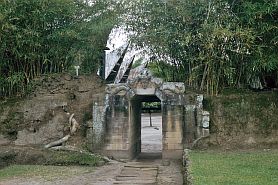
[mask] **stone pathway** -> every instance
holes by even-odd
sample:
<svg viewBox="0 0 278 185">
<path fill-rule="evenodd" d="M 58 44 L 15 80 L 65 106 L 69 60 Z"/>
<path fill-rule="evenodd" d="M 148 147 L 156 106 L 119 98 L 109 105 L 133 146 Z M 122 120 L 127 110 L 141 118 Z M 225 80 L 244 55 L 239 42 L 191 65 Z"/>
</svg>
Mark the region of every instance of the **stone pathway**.
<svg viewBox="0 0 278 185">
<path fill-rule="evenodd" d="M 115 177 L 114 185 L 128 185 L 126 184 L 133 185 L 182 185 L 183 183 L 182 169 L 181 165 L 181 161 L 179 160 L 162 161 L 161 159 L 144 158 L 135 161 L 124 164 L 119 173 Z"/>
<path fill-rule="evenodd" d="M 125 185 L 129 184 L 142 185 L 182 185 L 183 183 L 182 169 L 181 165 L 181 161 L 179 160 L 162 161 L 161 159 L 156 159 L 152 158 L 148 158 L 148 156 L 144 155 L 145 158 L 137 160 L 133 162 L 129 162 L 125 164 L 122 168 L 120 172 L 115 178 L 114 184 Z"/>
<path fill-rule="evenodd" d="M 124 185 L 130 184 L 128 185 L 134 184 L 134 185 L 138 184 L 142 184 L 150 185 L 157 184 L 158 166 L 156 165 L 145 164 L 140 162 L 130 162 L 123 167 L 119 175 L 116 176 L 113 184 Z"/>
</svg>

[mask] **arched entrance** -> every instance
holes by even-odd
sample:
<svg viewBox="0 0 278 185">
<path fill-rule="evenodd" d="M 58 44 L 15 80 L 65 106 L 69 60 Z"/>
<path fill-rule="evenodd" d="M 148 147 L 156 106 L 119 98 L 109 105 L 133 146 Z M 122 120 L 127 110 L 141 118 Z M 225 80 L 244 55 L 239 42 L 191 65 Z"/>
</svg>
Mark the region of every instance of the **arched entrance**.
<svg viewBox="0 0 278 185">
<path fill-rule="evenodd" d="M 161 101 L 162 123 L 162 158 L 177 158 L 181 157 L 183 148 L 184 112 L 185 97 L 184 94 L 184 83 L 165 83 L 161 80 L 150 76 L 141 76 L 125 84 L 109 84 L 107 90 L 107 99 L 109 106 L 106 111 L 106 142 L 103 151 L 108 155 L 112 155 L 117 158 L 126 158 L 131 159 L 137 156 L 141 153 L 141 116 L 142 102 L 154 101 Z"/>
<path fill-rule="evenodd" d="M 190 147 L 196 139 L 209 135 L 209 116 L 208 112 L 204 111 L 202 105 L 203 96 L 185 93 L 185 87 L 183 83 L 175 82 L 164 82 L 160 79 L 152 77 L 147 74 L 143 74 L 123 84 L 108 84 L 105 93 L 105 97 L 99 97 L 95 99 L 93 107 L 93 119 L 87 135 L 89 147 L 95 152 L 97 151 L 109 156 L 120 159 L 133 159 L 141 153 L 142 140 L 141 129 L 142 125 L 141 122 L 142 102 L 155 101 L 159 101 L 161 105 L 162 125 L 161 154 L 163 159 L 172 158 L 181 158 L 184 147 Z"/>
</svg>

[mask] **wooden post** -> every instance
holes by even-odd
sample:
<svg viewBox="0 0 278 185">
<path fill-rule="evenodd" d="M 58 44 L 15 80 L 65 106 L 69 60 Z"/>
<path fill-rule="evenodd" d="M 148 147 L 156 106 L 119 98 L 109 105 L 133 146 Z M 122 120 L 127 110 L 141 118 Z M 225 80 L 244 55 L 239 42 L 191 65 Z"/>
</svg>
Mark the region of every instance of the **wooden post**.
<svg viewBox="0 0 278 185">
<path fill-rule="evenodd" d="M 150 122 L 150 127 L 152 127 L 152 123 L 151 114 L 151 110 L 149 110 Z"/>
</svg>

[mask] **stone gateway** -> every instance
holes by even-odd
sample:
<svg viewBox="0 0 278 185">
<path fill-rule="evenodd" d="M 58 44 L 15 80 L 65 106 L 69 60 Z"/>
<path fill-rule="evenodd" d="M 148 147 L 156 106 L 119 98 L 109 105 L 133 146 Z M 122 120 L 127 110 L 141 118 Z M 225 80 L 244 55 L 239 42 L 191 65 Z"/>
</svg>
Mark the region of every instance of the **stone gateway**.
<svg viewBox="0 0 278 185">
<path fill-rule="evenodd" d="M 209 134 L 208 126 L 209 116 L 208 112 L 204 111 L 202 105 L 203 95 L 186 94 L 184 83 L 176 82 L 164 82 L 161 79 L 152 77 L 148 72 L 143 72 L 135 78 L 127 80 L 127 83 L 117 84 L 108 84 L 106 89 L 105 96 L 94 99 L 93 110 L 93 120 L 88 130 L 87 137 L 90 149 L 115 158 L 126 159 L 134 159 L 141 151 L 141 116 L 142 102 L 161 102 L 162 122 L 162 159 L 174 159 L 181 158 L 184 147 L 185 148 L 191 147 L 194 141 Z"/>
</svg>

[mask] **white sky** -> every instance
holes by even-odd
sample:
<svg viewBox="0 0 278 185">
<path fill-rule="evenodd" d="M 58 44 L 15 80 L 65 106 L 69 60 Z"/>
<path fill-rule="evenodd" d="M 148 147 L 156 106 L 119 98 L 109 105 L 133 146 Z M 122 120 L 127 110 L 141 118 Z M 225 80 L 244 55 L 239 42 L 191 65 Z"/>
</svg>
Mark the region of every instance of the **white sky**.
<svg viewBox="0 0 278 185">
<path fill-rule="evenodd" d="M 109 40 L 107 42 L 107 46 L 111 51 L 116 49 L 122 46 L 126 43 L 128 42 L 128 33 L 122 28 L 114 28 L 111 32 L 109 36 Z"/>
</svg>

